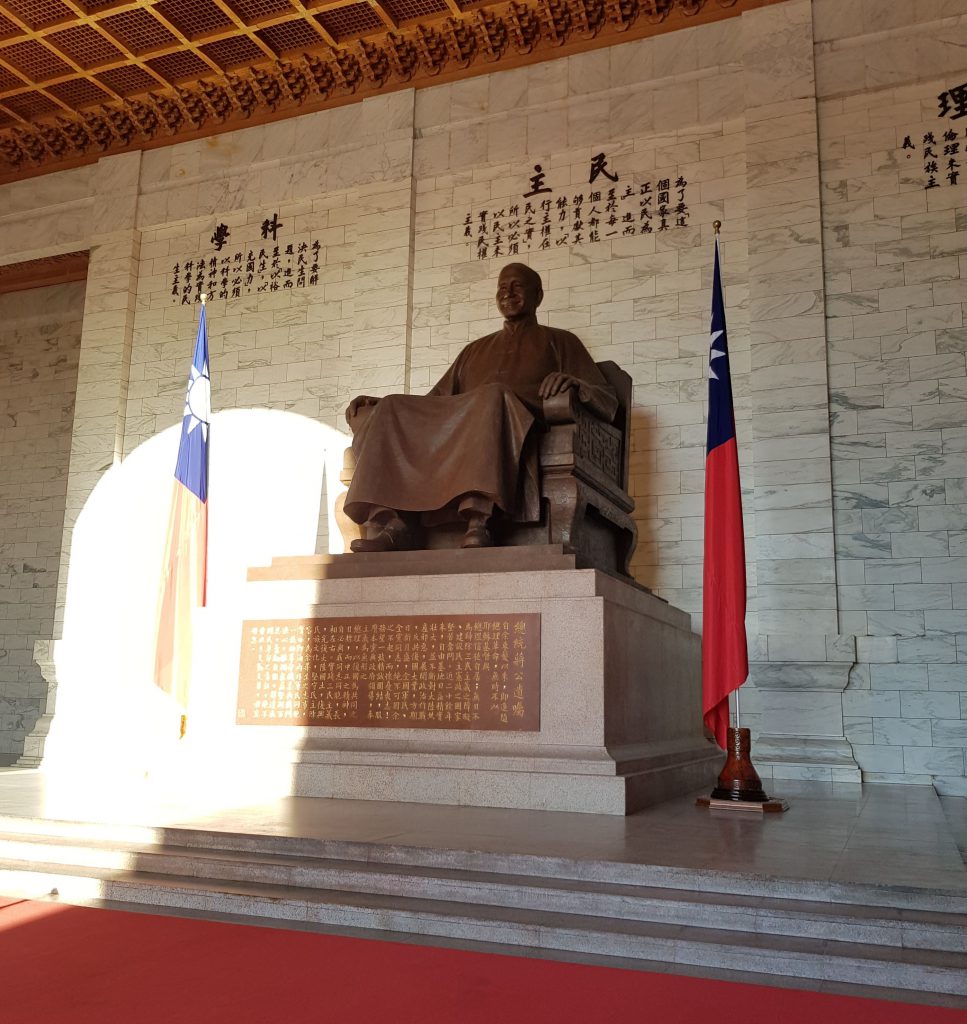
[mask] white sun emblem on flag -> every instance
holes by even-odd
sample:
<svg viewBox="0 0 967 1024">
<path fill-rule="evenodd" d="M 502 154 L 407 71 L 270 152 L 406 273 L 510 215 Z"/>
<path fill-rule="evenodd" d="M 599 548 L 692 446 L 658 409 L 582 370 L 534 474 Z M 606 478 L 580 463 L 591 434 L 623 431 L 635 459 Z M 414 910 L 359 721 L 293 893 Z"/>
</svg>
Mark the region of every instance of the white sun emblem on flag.
<svg viewBox="0 0 967 1024">
<path fill-rule="evenodd" d="M 210 380 L 207 361 L 201 372 L 192 364 L 185 406 L 183 416 L 190 417 L 186 432 L 190 434 L 197 426 L 201 425 L 203 438 L 207 442 L 210 413 Z"/>
<path fill-rule="evenodd" d="M 725 333 L 722 329 L 711 333 L 710 338 L 710 351 L 708 375 L 709 379 L 714 380 L 720 380 L 714 369 L 713 364 L 713 360 L 726 356 L 724 349 L 716 349 L 715 345 L 719 338 Z"/>
</svg>

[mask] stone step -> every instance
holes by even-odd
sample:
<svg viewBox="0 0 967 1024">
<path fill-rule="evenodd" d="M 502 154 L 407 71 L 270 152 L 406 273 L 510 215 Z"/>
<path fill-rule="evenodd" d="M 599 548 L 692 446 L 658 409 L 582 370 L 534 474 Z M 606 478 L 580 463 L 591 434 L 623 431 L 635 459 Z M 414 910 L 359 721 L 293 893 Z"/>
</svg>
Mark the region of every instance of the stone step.
<svg viewBox="0 0 967 1024">
<path fill-rule="evenodd" d="M 704 868 L 688 868 L 529 854 L 496 853 L 484 850 L 447 849 L 253 833 L 214 832 L 184 827 L 159 827 L 8 817 L 0 817 L 0 838 L 22 838 L 43 844 L 66 840 L 88 843 L 162 849 L 174 847 L 209 854 L 220 852 L 270 856 L 303 857 L 430 870 L 473 871 L 492 874 L 682 890 L 692 893 L 743 895 L 812 902 L 967 915 L 967 896 L 964 891 L 764 876 Z"/>
<path fill-rule="evenodd" d="M 967 915 L 939 912 L 732 893 L 718 893 L 551 876 L 521 875 L 446 867 L 403 866 L 364 859 L 352 860 L 216 849 L 194 850 L 188 847 L 76 841 L 52 836 L 40 843 L 32 837 L 0 834 L 0 865 L 9 870 L 24 871 L 37 861 L 104 878 L 119 872 L 139 872 L 206 879 L 218 884 L 239 882 L 249 884 L 398 896 L 407 895 L 429 900 L 592 916 L 778 935 L 786 935 L 916 949 L 967 953 Z"/>
<path fill-rule="evenodd" d="M 9 895 L 37 896 L 54 888 L 65 902 L 111 901 L 145 907 L 179 908 L 198 912 L 338 928 L 362 929 L 616 957 L 962 996 L 967 995 L 967 954 L 915 949 L 806 937 L 584 915 L 403 896 L 196 879 L 136 871 L 102 879 L 80 870 L 36 862 L 25 867 L 10 863 L 3 872 L 3 886 Z"/>
</svg>

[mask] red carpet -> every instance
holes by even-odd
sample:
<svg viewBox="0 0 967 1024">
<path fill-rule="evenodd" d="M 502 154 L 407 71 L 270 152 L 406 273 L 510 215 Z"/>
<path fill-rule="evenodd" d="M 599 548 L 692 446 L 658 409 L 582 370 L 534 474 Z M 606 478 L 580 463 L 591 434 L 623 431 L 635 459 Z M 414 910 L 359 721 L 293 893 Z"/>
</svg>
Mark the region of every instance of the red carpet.
<svg viewBox="0 0 967 1024">
<path fill-rule="evenodd" d="M 587 1024 L 622 1020 L 661 1024 L 965 1024 L 964 1011 L 616 969 L 142 914 L 0 899 L 0 1020 L 5 1024 L 305 1024 Z"/>
</svg>

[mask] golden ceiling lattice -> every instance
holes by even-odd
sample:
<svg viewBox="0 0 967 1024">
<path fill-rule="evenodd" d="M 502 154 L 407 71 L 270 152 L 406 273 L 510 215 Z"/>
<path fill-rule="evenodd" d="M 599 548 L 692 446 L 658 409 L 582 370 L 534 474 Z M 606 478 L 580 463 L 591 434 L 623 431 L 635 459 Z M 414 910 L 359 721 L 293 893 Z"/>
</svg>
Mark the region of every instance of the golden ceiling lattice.
<svg viewBox="0 0 967 1024">
<path fill-rule="evenodd" d="M 393 86 L 430 84 L 439 77 L 475 72 L 474 63 L 511 65 L 601 43 L 610 34 L 640 35 L 747 10 L 778 0 L 478 0 L 68 0 L 3 0 L 0 4 L 0 182 L 96 158 L 103 153 L 162 144 L 243 126 L 247 119 L 269 120 Z"/>
</svg>

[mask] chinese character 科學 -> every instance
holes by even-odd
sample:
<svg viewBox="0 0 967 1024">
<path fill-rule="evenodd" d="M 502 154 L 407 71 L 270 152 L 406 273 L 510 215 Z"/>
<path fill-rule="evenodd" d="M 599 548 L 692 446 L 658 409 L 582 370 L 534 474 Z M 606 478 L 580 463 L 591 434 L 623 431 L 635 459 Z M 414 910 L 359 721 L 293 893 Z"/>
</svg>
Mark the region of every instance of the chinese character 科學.
<svg viewBox="0 0 967 1024">
<path fill-rule="evenodd" d="M 224 247 L 230 235 L 230 231 L 227 225 L 223 223 L 219 223 L 216 227 L 210 240 L 216 250 L 219 251 Z"/>
<path fill-rule="evenodd" d="M 271 221 L 266 219 L 262 222 L 261 229 L 261 238 L 266 239 L 271 235 L 274 242 L 277 238 L 277 231 L 284 226 L 283 222 L 279 221 L 278 213 L 274 213 Z"/>
</svg>

